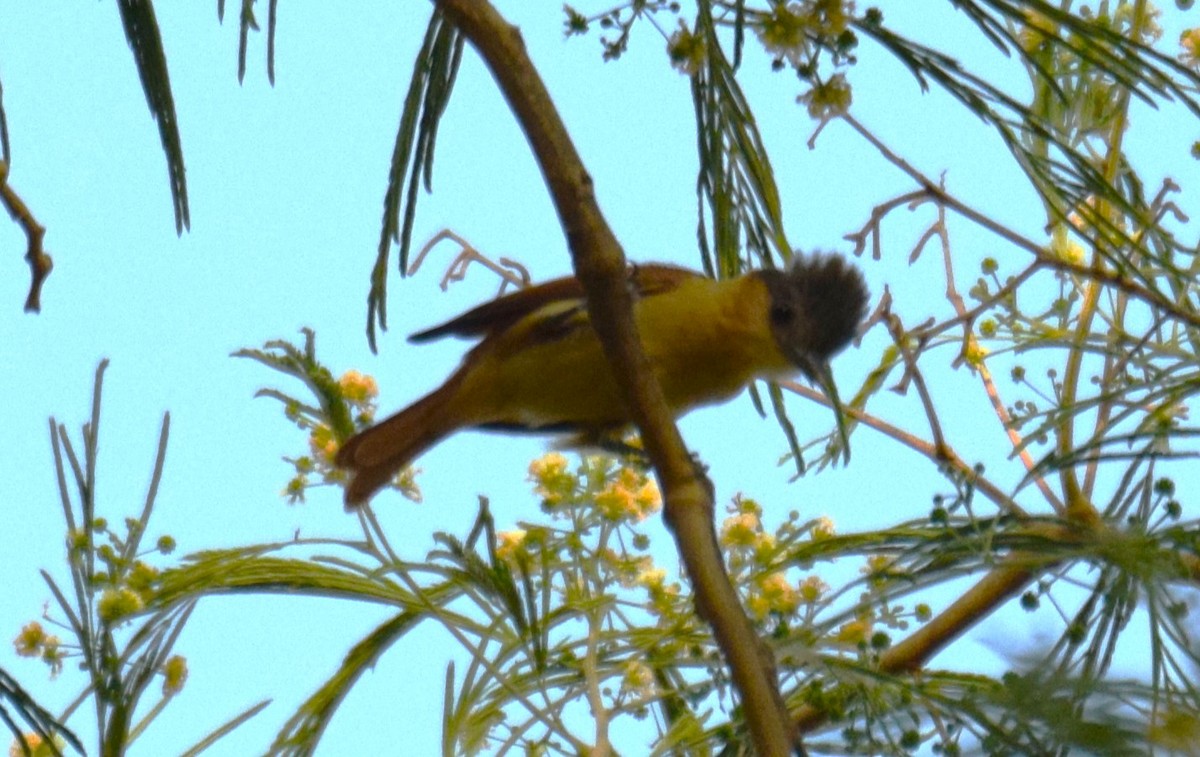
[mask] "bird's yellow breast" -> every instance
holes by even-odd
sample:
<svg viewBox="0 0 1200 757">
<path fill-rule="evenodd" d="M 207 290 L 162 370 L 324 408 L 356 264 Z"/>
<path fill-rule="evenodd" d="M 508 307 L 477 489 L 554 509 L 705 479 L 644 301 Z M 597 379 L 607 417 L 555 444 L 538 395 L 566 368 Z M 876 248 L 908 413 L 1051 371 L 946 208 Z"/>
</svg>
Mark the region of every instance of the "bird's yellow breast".
<svg viewBox="0 0 1200 757">
<path fill-rule="evenodd" d="M 472 354 L 463 370 L 455 407 L 465 425 L 504 424 L 532 427 L 598 427 L 623 425 L 628 419 L 609 366 L 584 314 L 560 305 L 530 314 L 498 336 L 489 346 Z M 774 343 L 768 318 L 769 304 L 767 289 L 755 275 L 732 280 L 688 279 L 670 291 L 636 301 L 634 314 L 645 353 L 676 416 L 696 407 L 730 398 L 754 378 L 795 371 Z"/>
</svg>

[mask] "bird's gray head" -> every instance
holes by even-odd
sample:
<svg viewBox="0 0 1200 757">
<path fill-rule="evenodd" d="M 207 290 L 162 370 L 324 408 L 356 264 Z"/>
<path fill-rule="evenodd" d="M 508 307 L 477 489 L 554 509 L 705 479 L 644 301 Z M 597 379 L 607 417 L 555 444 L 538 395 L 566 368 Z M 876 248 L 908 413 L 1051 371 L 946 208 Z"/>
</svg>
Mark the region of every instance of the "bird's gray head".
<svg viewBox="0 0 1200 757">
<path fill-rule="evenodd" d="M 861 273 L 840 256 L 816 254 L 809 256 L 797 256 L 788 271 L 766 270 L 759 272 L 769 292 L 771 303 L 769 317 L 772 332 L 776 342 L 787 358 L 803 371 L 808 378 L 822 383 L 828 361 L 853 339 L 867 309 L 868 293 Z"/>
</svg>

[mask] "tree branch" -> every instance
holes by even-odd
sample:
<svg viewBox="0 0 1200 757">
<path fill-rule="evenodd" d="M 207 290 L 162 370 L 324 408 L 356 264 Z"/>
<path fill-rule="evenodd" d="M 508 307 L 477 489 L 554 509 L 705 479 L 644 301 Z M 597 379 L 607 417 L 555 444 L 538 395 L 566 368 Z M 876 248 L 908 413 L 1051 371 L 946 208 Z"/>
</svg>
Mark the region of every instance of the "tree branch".
<svg viewBox="0 0 1200 757">
<path fill-rule="evenodd" d="M 917 672 L 936 654 L 1023 589 L 1027 585 L 1056 563 L 1052 558 L 1026 553 L 1016 553 L 1004 560 L 948 607 L 908 637 L 880 654 L 878 670 L 887 674 L 899 674 Z M 1061 524 L 1030 524 L 1028 534 L 1056 542 L 1067 543 L 1080 540 L 1081 534 L 1077 528 L 1065 522 Z M 828 713 L 817 707 L 806 705 L 795 714 L 795 724 L 798 731 L 804 733 L 814 730 L 826 720 Z"/>
<path fill-rule="evenodd" d="M 43 244 L 45 228 L 37 222 L 26 204 L 8 183 L 8 164 L 0 159 L 0 200 L 11 216 L 24 230 L 27 238 L 27 249 L 25 258 L 31 268 L 31 277 L 30 288 L 24 308 L 25 312 L 40 312 L 40 294 L 42 286 L 53 266 L 51 257 L 44 251 Z"/>
<path fill-rule="evenodd" d="M 486 0 L 435 0 L 436 7 L 462 31 L 485 61 L 521 125 L 543 172 L 571 251 L 575 272 L 585 288 L 590 318 L 613 369 L 615 379 L 654 466 L 664 495 L 666 523 L 673 531 L 696 596 L 697 612 L 709 623 L 729 665 L 758 755 L 791 755 L 795 747 L 770 654 L 755 635 L 725 571 L 713 524 L 714 510 L 710 485 L 693 465 L 643 353 L 632 319 L 632 294 L 626 281 L 626 263 L 623 251 L 595 202 L 592 181 L 525 49 L 519 31 L 504 20 Z"/>
</svg>

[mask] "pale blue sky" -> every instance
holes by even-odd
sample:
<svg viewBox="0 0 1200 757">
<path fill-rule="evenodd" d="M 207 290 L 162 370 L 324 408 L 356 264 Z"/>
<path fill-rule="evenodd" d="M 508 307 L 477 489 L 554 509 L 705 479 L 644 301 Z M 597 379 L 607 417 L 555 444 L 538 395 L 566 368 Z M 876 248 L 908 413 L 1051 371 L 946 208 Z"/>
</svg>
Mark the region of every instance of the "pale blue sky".
<svg viewBox="0 0 1200 757">
<path fill-rule="evenodd" d="M 403 337 L 490 297 L 495 283 L 482 269 L 444 295 L 437 287 L 449 246 L 414 280 L 390 279 L 391 329 L 371 356 L 364 337 L 366 285 L 378 238 L 383 194 L 401 103 L 429 10 L 423 3 L 280 4 L 275 88 L 265 82 L 265 35 L 252 35 L 245 84 L 236 84 L 236 2 L 218 26 L 214 3 L 160 3 L 159 11 L 187 163 L 193 230 L 176 238 L 162 152 L 112 3 L 0 2 L 0 71 L 12 145 L 11 182 L 47 229 L 46 246 L 56 261 L 37 316 L 20 313 L 28 282 L 20 229 L 0 222 L 0 412 L 11 441 L 0 482 L 1 637 L 7 639 L 50 598 L 36 571 L 44 566 L 62 581 L 62 522 L 46 431 L 50 414 L 75 429 L 87 416 L 95 364 L 108 356 L 99 476 L 101 508 L 114 521 L 141 509 L 162 412 L 172 413 L 171 443 L 151 536 L 172 533 L 184 552 L 310 535 L 354 535 L 357 523 L 342 512 L 339 492 L 317 492 L 305 506 L 288 507 L 278 495 L 289 474 L 280 456 L 301 453 L 305 441 L 271 402 L 250 398 L 264 384 L 294 390 L 254 363 L 228 358 L 237 349 L 315 328 L 319 355 L 337 372 L 354 367 L 378 377 L 382 412 L 398 409 L 445 377 L 463 353 L 461 342 L 411 347 Z M 558 6 L 505 2 L 500 8 L 518 23 L 593 176 L 602 206 L 631 258 L 696 264 L 694 136 L 687 81 L 665 63 L 663 42 L 648 25 L 638 29 L 625 61 L 602 66 L 595 38 L 564 41 Z M 346 648 L 387 614 L 375 609 L 277 598 L 218 598 L 201 604 L 178 647 L 191 664 L 189 684 L 133 754 L 178 752 L 237 711 L 266 696 L 276 703 L 212 754 L 260 752 L 294 709 L 338 664 Z M 539 279 L 569 270 L 563 237 L 523 138 L 476 57 L 469 51 L 440 135 L 433 195 L 422 198 L 414 234 L 417 245 L 449 226 L 489 255 L 516 257 Z M 721 505 L 740 490 L 764 502 L 771 525 L 795 508 L 809 517 L 827 513 L 845 530 L 923 515 L 944 484 L 921 459 L 866 433 L 855 436 L 853 466 L 789 484 L 790 469 L 774 463 L 787 447 L 771 421 L 760 421 L 744 396 L 726 407 L 695 412 L 683 424 L 685 436 L 711 466 Z M 814 153 L 805 146 L 813 125 L 794 100 L 794 79 L 750 56 L 747 84 L 774 160 L 793 242 L 805 248 L 849 248 L 840 238 L 863 224 L 874 205 L 912 187 L 842 125 L 827 128 Z M 990 132 L 937 93 L 921 97 L 912 78 L 867 46 L 852 77 L 856 116 L 930 176 L 946 170 L 950 191 L 1030 235 L 1040 233 L 1041 209 Z M 525 480 L 527 463 L 544 449 L 542 441 L 463 434 L 421 458 L 424 505 L 381 495 L 376 508 L 409 558 L 423 556 L 436 529 L 463 534 L 474 517 L 477 493 L 490 495 L 500 527 L 540 516 Z M 445 638 L 433 627 L 418 630 L 364 679 L 331 725 L 322 754 L 364 753 L 401 739 L 415 755 L 438 749 Z M 937 259 L 930 255 L 909 269 L 904 262 L 917 233 L 900 214 L 887 227 L 884 262 L 862 261 L 874 295 L 888 282 L 910 324 L 932 314 L 940 296 Z M 1003 456 L 1003 437 L 971 374 L 947 371 L 936 378 L 952 442 L 973 459 Z M 1196 211 L 1196 168 L 1185 152 L 1198 131 L 1178 112 L 1141 115 L 1157 138 L 1130 147 L 1146 163 L 1148 184 L 1169 172 L 1188 188 L 1178 204 Z M 0 662 L 54 711 L 75 697 L 81 679 L 68 669 L 58 682 L 2 644 Z M 844 397 L 851 394 L 884 343 L 878 334 L 834 363 Z M 927 9 L 884 2 L 885 16 L 921 37 L 953 40 L 968 28 L 924 29 Z M 954 224 L 964 272 L 998 247 L 961 224 Z M 830 415 L 793 399 L 789 405 L 799 429 L 823 429 Z M 885 396 L 877 407 L 903 420 L 913 399 Z M 959 53 L 995 64 L 999 56 L 971 41 Z M 1188 20 L 1172 7 L 1165 11 L 1169 31 Z M 85 709 L 71 723 L 89 741 Z M 982 638 L 1003 637 L 985 622 Z"/>
</svg>

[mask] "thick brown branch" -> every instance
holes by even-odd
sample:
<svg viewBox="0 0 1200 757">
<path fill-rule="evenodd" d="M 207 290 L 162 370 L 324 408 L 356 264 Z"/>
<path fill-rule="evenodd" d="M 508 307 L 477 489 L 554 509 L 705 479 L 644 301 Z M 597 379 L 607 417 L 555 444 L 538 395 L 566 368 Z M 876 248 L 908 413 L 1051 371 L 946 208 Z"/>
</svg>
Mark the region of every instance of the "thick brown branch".
<svg viewBox="0 0 1200 757">
<path fill-rule="evenodd" d="M 27 249 L 25 258 L 31 268 L 31 279 L 30 288 L 24 308 L 26 312 L 40 312 L 40 294 L 42 286 L 53 267 L 52 258 L 43 250 L 43 240 L 46 229 L 38 223 L 25 203 L 8 183 L 8 165 L 0 159 L 0 199 L 12 218 L 24 229 L 27 239 Z"/>
<path fill-rule="evenodd" d="M 592 182 L 539 75 L 526 53 L 519 31 L 504 20 L 486 0 L 435 0 L 437 7 L 460 29 L 486 62 L 523 129 L 545 177 L 570 248 L 576 273 L 585 288 L 591 320 L 614 370 L 618 384 L 656 470 L 664 495 L 666 520 L 674 533 L 695 592 L 698 612 L 711 624 L 743 701 L 743 710 L 759 755 L 787 755 L 794 751 L 792 733 L 769 655 L 757 639 L 725 571 L 713 526 L 714 510 L 710 488 L 693 465 L 658 386 L 649 370 L 632 321 L 632 295 L 627 285 L 625 255 L 595 202 Z"/>
</svg>

